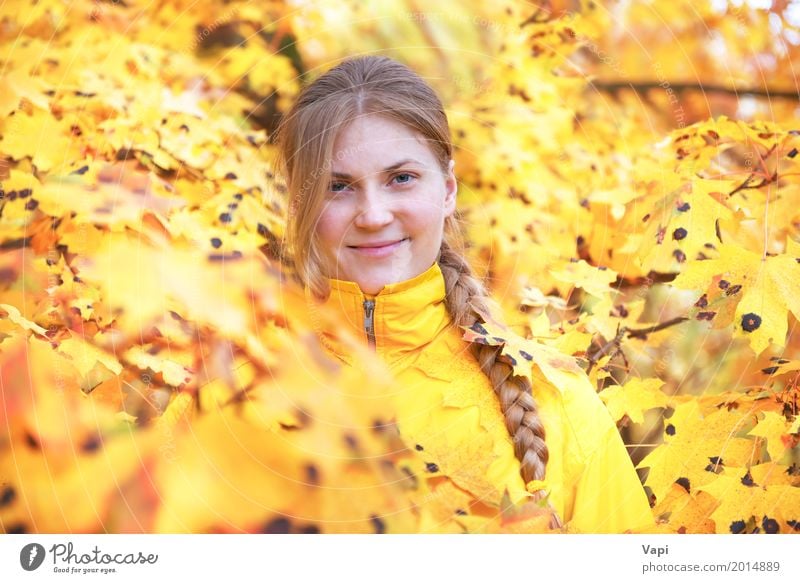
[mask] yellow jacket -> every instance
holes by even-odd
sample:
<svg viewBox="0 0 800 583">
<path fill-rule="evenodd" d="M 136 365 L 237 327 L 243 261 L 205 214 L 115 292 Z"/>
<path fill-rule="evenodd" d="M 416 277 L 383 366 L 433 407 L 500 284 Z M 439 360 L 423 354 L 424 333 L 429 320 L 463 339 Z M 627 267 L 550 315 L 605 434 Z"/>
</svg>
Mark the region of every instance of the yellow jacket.
<svg viewBox="0 0 800 583">
<path fill-rule="evenodd" d="M 506 488 L 513 503 L 529 498 L 498 401 L 489 381 L 470 354 L 461 329 L 452 325 L 445 304 L 445 284 L 439 265 L 435 262 L 428 270 L 411 279 L 386 285 L 377 295 L 364 294 L 355 282 L 329 278 L 331 293 L 326 303 L 341 314 L 340 322 L 378 354 L 394 373 L 402 390 L 393 398 L 397 427 L 406 446 L 420 452 L 420 467 L 404 469 L 410 475 L 424 478 L 424 493 L 418 497 L 422 532 L 469 532 L 481 522 L 472 520 L 472 515 L 481 515 L 483 501 L 498 505 Z M 535 364 L 533 368 L 533 392 L 546 433 L 549 455 L 545 481 L 553 507 L 572 532 L 614 533 L 651 528 L 655 522 L 643 489 L 614 422 L 585 374 L 548 370 L 549 379 Z M 320 335 L 329 352 L 349 365 L 356 364 L 335 331 L 320 330 Z"/>
</svg>

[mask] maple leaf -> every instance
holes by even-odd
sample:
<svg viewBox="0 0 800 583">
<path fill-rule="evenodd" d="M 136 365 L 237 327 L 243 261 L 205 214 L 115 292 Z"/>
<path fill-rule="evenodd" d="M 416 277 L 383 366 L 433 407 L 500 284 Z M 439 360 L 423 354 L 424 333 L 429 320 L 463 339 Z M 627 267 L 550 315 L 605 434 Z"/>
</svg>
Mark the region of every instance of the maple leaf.
<svg viewBox="0 0 800 583">
<path fill-rule="evenodd" d="M 68 331 L 69 336 L 59 342 L 57 350 L 71 360 L 73 365 L 81 376 L 80 386 L 85 392 L 89 392 L 98 385 L 120 374 L 123 368 L 117 358 L 92 344 L 84 340 L 72 331 Z"/>
<path fill-rule="evenodd" d="M 697 403 L 692 400 L 677 405 L 672 416 L 665 420 L 664 442 L 638 463 L 637 468 L 650 467 L 645 485 L 651 488 L 657 500 L 661 500 L 676 480 L 686 479 L 697 488 L 714 481 L 716 474 L 708 470 L 710 459 L 724 460 L 725 465 L 743 465 L 749 461 L 753 452 L 754 444 L 750 439 L 730 436 L 747 418 L 747 414 L 722 410 L 703 416 Z"/>
<path fill-rule="evenodd" d="M 169 456 L 155 456 L 148 462 L 159 498 L 152 530 L 160 532 L 202 532 L 237 525 L 255 533 L 280 515 L 293 524 L 313 525 L 322 532 L 414 532 L 418 526 L 406 493 L 408 483 L 399 472 L 386 473 L 385 463 L 396 461 L 383 455 L 384 440 L 375 428 L 376 419 L 392 419 L 391 393 L 397 389 L 388 377 L 382 381 L 377 375 L 366 384 L 359 369 L 349 367 L 342 369 L 335 385 L 319 377 L 322 370 L 295 351 L 285 346 L 280 357 L 286 368 L 275 370 L 275 379 L 258 379 L 241 405 L 214 407 L 183 425 L 179 420 L 188 414 L 189 397 L 176 397 L 167 409 L 171 440 Z M 417 471 L 420 481 L 425 472 Z"/>
<path fill-rule="evenodd" d="M 789 435 L 790 431 L 790 425 L 783 416 L 771 411 L 766 411 L 752 430 L 747 434 L 765 438 L 767 441 L 767 450 L 772 461 L 777 461 L 782 458 L 787 449 L 792 448 L 792 441 Z"/>
<path fill-rule="evenodd" d="M 112 230 L 121 231 L 127 225 L 139 227 L 145 212 L 167 216 L 175 209 L 185 206 L 186 201 L 170 195 L 161 181 L 148 174 L 136 171 L 130 165 L 117 164 L 102 166 L 84 174 L 63 176 L 49 175 L 42 185 L 38 197 L 43 211 L 53 216 L 58 216 L 74 212 L 76 221 L 108 225 Z"/>
<path fill-rule="evenodd" d="M 649 195 L 631 202 L 626 230 L 629 234 L 627 243 L 618 250 L 622 253 L 635 253 L 634 260 L 646 271 L 651 269 L 663 272 L 677 271 L 685 262 L 709 255 L 714 247 L 720 244 L 718 233 L 721 224 L 730 224 L 734 218 L 734 213 L 713 195 L 719 192 L 726 192 L 733 189 L 733 181 L 719 180 L 701 180 L 695 178 L 663 196 Z M 642 208 L 649 209 L 643 213 Z"/>
<path fill-rule="evenodd" d="M 46 339 L 47 331 L 46 329 L 22 316 L 19 310 L 15 306 L 7 304 L 0 304 L 0 308 L 7 314 L 2 318 L 8 318 L 9 320 L 23 329 L 29 330 Z"/>
<path fill-rule="evenodd" d="M 0 524 L 4 530 L 13 524 L 30 532 L 33 528 L 55 532 L 98 532 L 120 480 L 124 480 L 137 466 L 142 446 L 147 450 L 161 441 L 161 436 L 140 436 L 131 427 L 130 418 L 119 410 L 119 399 L 108 399 L 94 392 L 86 396 L 79 389 L 84 371 L 99 358 L 113 366 L 110 355 L 101 355 L 78 340 L 59 349 L 35 336 L 25 337 L 20 335 L 4 341 L 0 357 L 0 389 L 4 406 L 0 412 L 0 423 L 9 437 L 9 445 L 5 445 L 0 456 L 0 478 L 15 493 L 9 504 L 0 507 Z M 47 496 L 24 496 L 25 492 L 40 492 L 47 488 Z"/>
<path fill-rule="evenodd" d="M 591 331 L 597 331 L 607 339 L 614 338 L 620 326 L 636 327 L 645 307 L 645 301 L 641 299 L 628 301 L 615 301 L 611 294 L 607 294 L 602 299 L 590 303 L 587 307 L 591 312 L 591 318 L 587 317 L 585 321 L 586 328 Z"/>
<path fill-rule="evenodd" d="M 645 379 L 633 378 L 622 386 L 616 385 L 605 388 L 599 394 L 600 398 L 605 402 L 613 418 L 617 421 L 627 414 L 634 423 L 643 423 L 643 411 L 657 407 L 665 407 L 668 402 L 668 397 L 658 389 L 665 383 L 661 379 L 653 378 Z"/>
<path fill-rule="evenodd" d="M 707 492 L 701 491 L 691 491 L 691 485 L 688 481 L 680 483 L 674 481 L 666 495 L 653 509 L 654 516 L 665 517 L 671 532 L 698 533 L 715 533 L 715 523 L 709 517 L 719 504 L 717 500 Z"/>
<path fill-rule="evenodd" d="M 72 139 L 70 128 L 66 121 L 55 119 L 50 112 L 37 109 L 30 114 L 20 111 L 15 111 L 13 131 L 6 131 L 0 143 L 0 153 L 16 160 L 28 157 L 39 171 L 47 172 L 57 169 L 63 162 L 80 156 L 80 150 L 77 144 Z"/>
<path fill-rule="evenodd" d="M 795 531 L 794 525 L 798 524 L 800 504 L 800 488 L 784 485 L 765 485 L 756 481 L 753 476 L 750 468 L 744 467 L 727 468 L 724 475 L 718 476 L 714 481 L 702 486 L 702 490 L 708 492 L 720 503 L 711 515 L 716 525 L 716 533 L 732 534 L 761 532 L 768 533 L 787 533 Z"/>
<path fill-rule="evenodd" d="M 119 311 L 118 318 L 120 326 L 127 333 L 148 329 L 158 319 L 170 318 L 169 310 L 209 323 L 239 338 L 247 332 L 246 298 L 242 290 L 225 285 L 226 277 L 232 277 L 231 271 L 246 270 L 242 261 L 233 261 L 225 268 L 229 275 L 225 277 L 217 272 L 221 267 L 195 251 L 177 246 L 167 246 L 161 243 L 157 249 L 123 233 L 114 233 L 104 239 L 103 246 L 92 255 L 79 257 L 75 264 L 84 279 L 96 283 L 109 306 Z"/>
<path fill-rule="evenodd" d="M 575 358 L 562 352 L 557 349 L 533 340 L 528 340 L 521 337 L 495 323 L 483 323 L 477 322 L 471 326 L 460 326 L 464 329 L 463 340 L 494 346 L 502 346 L 500 358 L 511 365 L 513 369 L 513 374 L 531 378 L 532 374 L 531 368 L 534 364 L 538 366 L 544 375 L 557 386 L 560 386 L 564 375 L 583 375 L 584 371 L 578 364 Z"/>
<path fill-rule="evenodd" d="M 617 272 L 602 266 L 593 266 L 589 264 L 584 260 L 580 260 L 575 262 L 568 262 L 560 271 L 550 270 L 553 277 L 560 281 L 566 282 L 583 289 L 588 293 L 599 298 L 603 298 L 611 291 L 610 284 L 616 280 L 617 276 Z"/>
<path fill-rule="evenodd" d="M 543 499 L 537 501 L 530 500 L 520 504 L 514 505 L 507 491 L 505 491 L 501 503 L 501 518 L 500 523 L 501 527 L 510 532 L 546 532 L 551 530 L 550 523 L 551 511 L 546 507 L 547 499 L 546 495 Z"/>
<path fill-rule="evenodd" d="M 145 351 L 142 347 L 134 346 L 124 353 L 124 357 L 127 361 L 132 363 L 143 370 L 150 369 L 157 373 L 162 373 L 164 382 L 172 386 L 178 387 L 190 381 L 193 375 L 192 371 L 185 366 L 171 359 L 153 355 Z"/>
<path fill-rule="evenodd" d="M 791 360 L 778 357 L 771 357 L 771 360 L 775 363 L 762 369 L 762 372 L 776 377 L 800 370 L 800 360 Z"/>
<path fill-rule="evenodd" d="M 800 297 L 797 293 L 796 282 L 800 280 L 800 264 L 792 257 L 784 254 L 765 257 L 734 245 L 720 245 L 718 258 L 692 262 L 686 268 L 671 284 L 677 288 L 705 290 L 708 296 L 722 289 L 727 300 L 736 303 L 733 320 L 735 335 L 746 337 L 755 353 L 759 354 L 772 343 L 781 346 L 785 345 L 787 332 L 787 310 L 800 319 Z M 714 319 L 715 313 L 704 301 L 695 318 L 702 319 Z"/>
<path fill-rule="evenodd" d="M 0 118 L 4 118 L 17 108 L 20 100 L 24 98 L 41 110 L 48 110 L 48 100 L 44 93 L 50 89 L 50 85 L 40 78 L 29 76 L 18 70 L 12 70 L 0 79 L 0 85 L 3 89 L 0 95 Z"/>
<path fill-rule="evenodd" d="M 543 292 L 537 287 L 533 286 L 527 286 L 522 293 L 521 305 L 539 308 L 550 306 L 555 309 L 562 310 L 566 309 L 567 305 L 564 299 L 557 296 L 545 296 Z"/>
</svg>

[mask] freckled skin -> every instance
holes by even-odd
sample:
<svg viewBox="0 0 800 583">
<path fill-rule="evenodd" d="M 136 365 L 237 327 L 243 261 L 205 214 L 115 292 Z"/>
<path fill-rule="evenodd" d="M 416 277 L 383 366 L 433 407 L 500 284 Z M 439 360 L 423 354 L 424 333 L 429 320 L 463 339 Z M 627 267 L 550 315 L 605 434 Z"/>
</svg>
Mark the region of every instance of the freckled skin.
<svg viewBox="0 0 800 583">
<path fill-rule="evenodd" d="M 357 119 L 341 131 L 335 140 L 331 173 L 348 174 L 349 178 L 333 176 L 316 229 L 326 273 L 329 277 L 356 282 L 365 294 L 376 294 L 387 284 L 406 280 L 421 274 L 435 262 L 443 236 L 445 219 L 455 212 L 457 182 L 453 171 L 454 161 L 450 160 L 447 173 L 443 173 L 432 150 L 419 134 L 399 123 L 379 115 L 372 114 Z M 391 255 L 384 257 L 371 257 L 349 247 L 388 240 L 398 240 L 408 238 Z M 402 160 L 411 158 L 415 160 L 387 173 L 386 168 Z"/>
</svg>

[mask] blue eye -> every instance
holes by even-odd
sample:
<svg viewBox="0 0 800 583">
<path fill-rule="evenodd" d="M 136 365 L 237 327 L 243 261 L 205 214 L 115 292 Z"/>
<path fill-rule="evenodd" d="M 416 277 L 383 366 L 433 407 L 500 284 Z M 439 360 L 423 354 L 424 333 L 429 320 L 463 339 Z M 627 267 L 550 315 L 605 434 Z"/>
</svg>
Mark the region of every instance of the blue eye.
<svg viewBox="0 0 800 583">
<path fill-rule="evenodd" d="M 346 187 L 347 186 L 345 183 L 341 182 L 335 182 L 331 183 L 329 188 L 331 192 L 340 192 L 342 191 L 334 187 L 341 185 L 342 187 Z"/>
<path fill-rule="evenodd" d="M 409 178 L 409 180 L 403 181 L 398 182 L 398 184 L 407 184 L 415 177 L 408 173 L 400 173 L 395 176 L 395 178 L 402 177 L 404 176 Z"/>
</svg>

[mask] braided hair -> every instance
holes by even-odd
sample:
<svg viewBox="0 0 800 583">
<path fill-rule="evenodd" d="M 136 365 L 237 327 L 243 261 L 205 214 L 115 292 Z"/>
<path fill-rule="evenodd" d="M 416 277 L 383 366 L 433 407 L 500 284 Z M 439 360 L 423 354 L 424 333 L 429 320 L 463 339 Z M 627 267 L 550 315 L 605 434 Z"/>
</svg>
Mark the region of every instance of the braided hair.
<svg viewBox="0 0 800 583">
<path fill-rule="evenodd" d="M 515 454 L 520 461 L 522 477 L 526 483 L 544 480 L 549 454 L 545 438 L 545 430 L 537 412 L 538 406 L 533 396 L 531 382 L 525 377 L 514 375 L 511 365 L 498 359 L 502 347 L 472 342 L 470 346 L 470 351 L 490 381 L 499 400 L 507 429 L 512 438 Z M 490 311 L 485 299 L 487 293 L 483 285 L 474 275 L 464 256 L 453 249 L 446 239 L 442 243 L 438 260 L 445 281 L 446 295 L 445 303 L 455 326 L 471 327 L 482 319 Z M 553 509 L 552 529 L 562 527 L 561 520 Z M 545 490 L 537 490 L 533 495 L 533 499 L 538 501 L 545 495 Z"/>
</svg>

